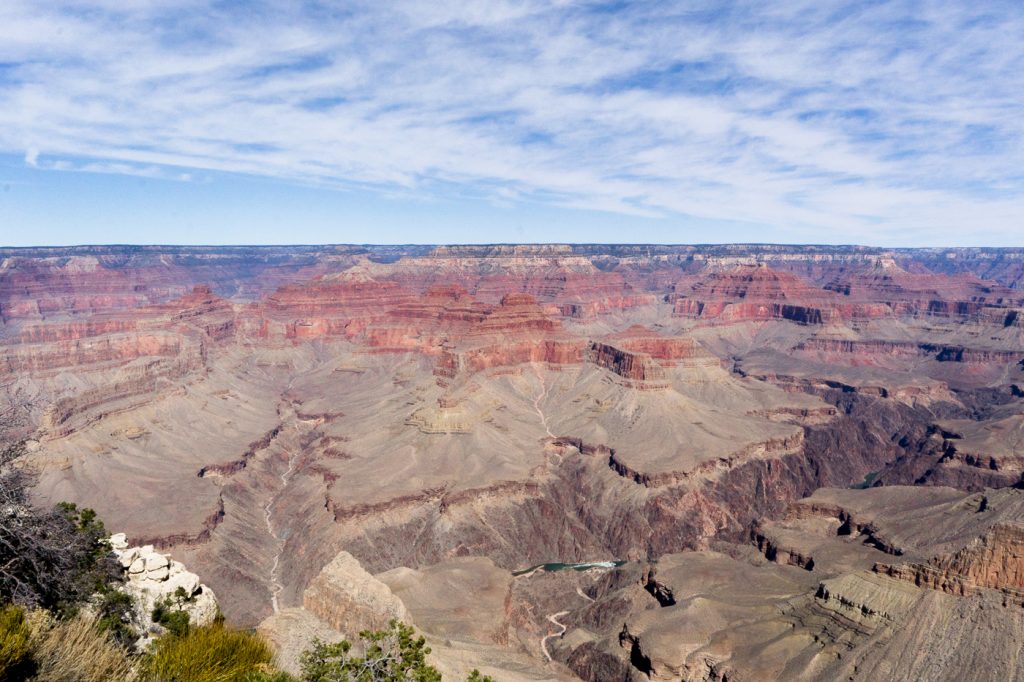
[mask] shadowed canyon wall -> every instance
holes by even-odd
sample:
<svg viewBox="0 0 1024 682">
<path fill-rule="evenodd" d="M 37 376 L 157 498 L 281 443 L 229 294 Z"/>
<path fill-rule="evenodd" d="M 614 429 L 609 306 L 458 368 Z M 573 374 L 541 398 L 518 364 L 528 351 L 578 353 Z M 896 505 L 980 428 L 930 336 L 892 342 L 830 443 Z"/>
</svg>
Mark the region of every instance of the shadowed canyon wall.
<svg viewBox="0 0 1024 682">
<path fill-rule="evenodd" d="M 752 672 L 752 650 L 686 650 L 669 644 L 676 612 L 704 607 L 685 601 L 686 571 L 714 565 L 740 581 L 777 586 L 805 624 L 832 619 L 856 602 L 873 613 L 929 608 L 929 599 L 1018 599 L 1018 507 L 985 491 L 1015 489 L 1024 478 L 1024 249 L 885 250 L 865 247 L 532 245 L 345 247 L 95 247 L 0 249 L 0 396 L 17 414 L 8 437 L 28 438 L 40 501 L 71 500 L 97 508 L 109 526 L 176 553 L 215 590 L 227 615 L 246 626 L 280 615 L 334 629 L 357 600 L 340 574 L 396 599 L 393 608 L 424 628 L 449 606 L 432 605 L 425 587 L 463 576 L 500 605 L 487 626 L 466 625 L 465 639 L 440 647 L 453 659 L 486 650 L 497 671 L 534 670 L 529 679 L 602 679 L 605 674 L 723 679 L 729 669 Z M 990 496 L 1000 523 L 958 527 L 946 540 L 907 540 L 897 510 L 875 492 L 905 488 Z M 608 573 L 512 576 L 511 571 L 540 564 L 608 560 L 631 562 Z M 878 606 L 863 591 L 882 580 L 893 604 Z M 569 591 L 568 620 L 548 620 Z M 961 515 L 929 506 L 940 527 Z M 564 636 L 540 641 L 552 623 L 568 624 Z M 827 487 L 854 497 L 827 501 L 816 492 Z M 834 538 L 859 538 L 869 549 L 855 551 Z M 725 630 L 697 637 L 733 642 Z M 810 654 L 796 646 L 786 666 Z M 502 632 L 483 643 L 473 632 Z"/>
</svg>

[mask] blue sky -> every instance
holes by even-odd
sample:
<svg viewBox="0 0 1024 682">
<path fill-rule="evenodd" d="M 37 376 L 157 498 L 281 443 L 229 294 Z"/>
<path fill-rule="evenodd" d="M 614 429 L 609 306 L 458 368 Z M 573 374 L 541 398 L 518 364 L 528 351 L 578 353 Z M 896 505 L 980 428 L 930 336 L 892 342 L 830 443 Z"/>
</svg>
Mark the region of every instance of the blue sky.
<svg viewBox="0 0 1024 682">
<path fill-rule="evenodd" d="M 186 0 L 3 1 L 0 5 L 0 244 L 139 243 L 497 242 L 532 241 L 683 242 L 767 241 L 896 245 L 1024 245 L 1024 4 L 1017 2 L 530 2 L 193 2 Z"/>
</svg>

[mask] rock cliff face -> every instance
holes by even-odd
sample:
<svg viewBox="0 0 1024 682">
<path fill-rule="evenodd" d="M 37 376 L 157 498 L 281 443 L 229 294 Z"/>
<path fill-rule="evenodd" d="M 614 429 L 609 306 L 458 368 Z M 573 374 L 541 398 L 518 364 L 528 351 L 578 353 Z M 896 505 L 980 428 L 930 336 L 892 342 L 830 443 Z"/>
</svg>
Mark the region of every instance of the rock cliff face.
<svg viewBox="0 0 1024 682">
<path fill-rule="evenodd" d="M 44 439 L 57 438 L 68 435 L 79 428 L 116 412 L 129 410 L 152 400 L 152 396 L 164 390 L 177 390 L 176 382 L 185 379 L 203 367 L 199 353 L 183 353 L 173 359 L 157 360 L 146 358 L 117 369 L 109 379 L 98 385 L 56 399 L 44 408 L 40 418 L 41 434 Z"/>
<path fill-rule="evenodd" d="M 1024 616 L 1005 584 L 977 584 L 967 591 L 944 589 L 924 580 L 919 584 L 879 568 L 879 560 L 893 560 L 886 547 L 870 541 L 875 533 L 899 538 L 905 556 L 924 557 L 939 548 L 964 544 L 952 562 L 940 561 L 949 577 L 964 569 L 976 576 L 1017 575 L 1000 569 L 1016 551 L 1001 522 L 977 517 L 977 496 L 948 489 L 905 488 L 897 490 L 822 490 L 792 506 L 785 520 L 763 524 L 755 534 L 760 550 L 770 549 L 767 561 L 749 546 L 718 542 L 714 550 L 663 555 L 656 564 L 639 570 L 624 566 L 590 589 L 588 601 L 562 616 L 578 629 L 561 640 L 555 654 L 584 679 L 730 679 L 864 679 L 940 679 L 951 670 L 972 679 L 1019 677 L 1017 647 Z M 1019 514 L 1020 491 L 999 491 L 986 508 L 996 519 Z M 852 531 L 848 521 L 854 514 L 871 527 Z M 995 636 L 999 645 L 988 650 L 983 642 Z M 790 551 L 774 553 L 778 543 L 790 544 Z"/>
<path fill-rule="evenodd" d="M 404 605 L 387 586 L 365 571 L 356 559 L 346 552 L 342 552 L 324 567 L 303 593 L 303 607 L 322 621 L 354 640 L 362 630 L 377 630 L 386 628 L 390 620 L 408 620 L 408 614 Z"/>
<path fill-rule="evenodd" d="M 923 586 L 962 596 L 987 588 L 999 590 L 1016 605 L 1024 606 L 1024 524 L 1016 523 L 995 525 L 983 535 L 971 540 L 968 545 L 952 553 L 931 558 L 925 562 L 905 565 L 877 563 L 874 571 L 912 582 L 916 585 Z"/>
<path fill-rule="evenodd" d="M 954 275 L 941 275 L 930 272 L 910 272 L 899 265 L 894 257 L 878 258 L 873 267 L 840 274 L 824 287 L 856 302 L 887 304 L 894 313 L 901 315 L 949 317 L 984 317 L 995 320 L 1003 319 L 1007 309 L 1021 304 L 1019 293 L 1007 288 L 985 282 L 965 272 Z"/>
<path fill-rule="evenodd" d="M 908 624 L 924 618 L 931 633 L 955 632 L 951 655 L 966 661 L 981 632 L 938 615 L 1019 602 L 1022 510 L 1012 502 L 1024 477 L 1024 302 L 1020 250 L 887 250 L 862 247 L 495 245 L 436 247 L 79 247 L 68 249 L 0 249 L 0 397 L 20 418 L 17 435 L 32 438 L 40 501 L 72 500 L 95 508 L 137 545 L 152 545 L 183 560 L 216 590 L 227 617 L 247 627 L 261 622 L 293 659 L 310 636 L 337 637 L 402 616 L 427 632 L 445 670 L 462 677 L 476 660 L 497 679 L 826 679 L 880 669 L 869 656 L 893 657 L 899 643 L 923 646 Z M 615 570 L 511 573 L 540 563 L 628 560 Z M 898 670 L 926 677 L 937 669 L 916 662 Z"/>
<path fill-rule="evenodd" d="M 587 360 L 616 374 L 630 381 L 646 386 L 662 387 L 668 385 L 664 382 L 665 374 L 662 368 L 654 362 L 649 354 L 628 351 L 620 349 L 606 343 L 592 342 L 587 349 Z"/>
<path fill-rule="evenodd" d="M 186 570 L 183 564 L 155 551 L 152 545 L 129 547 L 125 535 L 119 532 L 110 538 L 110 545 L 125 573 L 126 580 L 120 589 L 133 597 L 135 606 L 134 625 L 142 635 L 136 647 L 143 651 L 154 636 L 165 631 L 162 625 L 153 621 L 153 611 L 158 604 L 166 603 L 170 609 L 182 611 L 188 615 L 190 625 L 198 626 L 207 625 L 214 621 L 219 611 L 216 598 L 211 589 L 202 583 L 197 575 Z"/>
<path fill-rule="evenodd" d="M 413 295 L 394 282 L 382 282 L 342 276 L 318 279 L 308 283 L 285 285 L 268 297 L 258 312 L 259 328 L 257 335 L 270 338 L 282 337 L 296 341 L 328 336 L 354 336 L 363 332 L 369 324 L 382 318 L 388 308 L 411 301 Z"/>
<path fill-rule="evenodd" d="M 941 362 L 979 363 L 980 364 L 1002 364 L 1015 363 L 1024 358 L 1024 351 L 995 349 L 969 348 L 963 346 L 901 341 L 875 340 L 863 341 L 847 339 L 812 338 L 798 344 L 794 350 L 800 353 L 819 354 L 829 357 L 840 357 L 845 356 L 865 362 L 881 357 L 897 357 L 926 358 Z"/>
<path fill-rule="evenodd" d="M 764 265 L 752 266 L 740 266 L 725 270 L 696 275 L 692 281 L 680 285 L 670 299 L 675 299 L 673 313 L 682 316 L 701 318 L 712 318 L 724 323 L 752 320 L 787 320 L 801 324 L 824 324 L 839 318 L 838 301 L 830 292 L 814 286 L 790 273 L 777 271 Z"/>
</svg>

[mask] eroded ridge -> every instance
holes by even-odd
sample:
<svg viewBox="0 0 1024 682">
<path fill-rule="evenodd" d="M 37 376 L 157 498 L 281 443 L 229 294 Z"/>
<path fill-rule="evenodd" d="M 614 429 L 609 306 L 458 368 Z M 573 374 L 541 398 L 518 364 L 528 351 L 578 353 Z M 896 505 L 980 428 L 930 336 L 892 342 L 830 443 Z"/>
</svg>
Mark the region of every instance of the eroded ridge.
<svg viewBox="0 0 1024 682">
<path fill-rule="evenodd" d="M 19 405 L 19 432 L 39 473 L 38 501 L 71 500 L 97 509 L 108 525 L 180 557 L 215 591 L 226 615 L 242 627 L 270 623 L 283 650 L 311 632 L 328 639 L 357 614 L 368 624 L 398 613 L 426 633 L 448 677 L 465 678 L 464 662 L 475 661 L 497 679 L 680 679 L 871 679 L 872 674 L 928 679 L 937 675 L 929 660 L 974 666 L 992 680 L 1020 667 L 1009 652 L 1019 649 L 1021 509 L 1014 501 L 1024 478 L 1024 253 L 1019 249 L 877 249 L 869 247 L 503 245 L 450 247 L 86 248 L 0 252 L 0 399 Z M 581 564 L 596 557 L 616 560 L 594 573 L 538 570 L 521 579 L 511 574 L 524 566 Z M 386 597 L 387 613 L 376 613 L 365 595 Z M 913 659 L 897 655 L 903 649 L 929 653 Z M 995 652 L 979 663 L 971 652 Z"/>
</svg>

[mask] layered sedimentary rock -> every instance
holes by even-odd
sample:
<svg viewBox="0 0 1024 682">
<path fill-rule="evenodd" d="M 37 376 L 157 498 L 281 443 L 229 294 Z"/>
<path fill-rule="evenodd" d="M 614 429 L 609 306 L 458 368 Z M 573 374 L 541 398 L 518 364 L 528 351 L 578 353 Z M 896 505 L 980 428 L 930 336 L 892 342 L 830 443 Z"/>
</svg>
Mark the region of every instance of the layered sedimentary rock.
<svg viewBox="0 0 1024 682">
<path fill-rule="evenodd" d="M 839 358 L 846 356 L 854 361 L 871 362 L 874 358 L 900 356 L 932 359 L 939 362 L 953 362 L 987 364 L 1004 364 L 1017 362 L 1024 358 L 1024 351 L 989 348 L 970 348 L 962 346 L 917 342 L 882 340 L 863 341 L 848 339 L 835 339 L 816 337 L 800 343 L 793 349 L 797 352 Z"/>
<path fill-rule="evenodd" d="M 324 567 L 303 593 L 303 607 L 318 618 L 343 634 L 354 637 L 362 630 L 377 630 L 386 628 L 390 620 L 407 620 L 407 612 L 403 602 L 393 595 L 388 587 L 365 571 L 356 559 L 346 552 L 342 552 Z"/>
<path fill-rule="evenodd" d="M 631 572 L 624 567 L 589 591 L 591 600 L 562 616 L 571 627 L 556 645 L 556 656 L 587 679 L 876 679 L 943 678 L 950 673 L 974 679 L 1019 679 L 1018 641 L 1024 617 L 1011 589 L 1020 581 L 1016 565 L 1017 541 L 1007 536 L 1004 524 L 976 519 L 976 496 L 949 490 L 900 489 L 893 491 L 823 491 L 793 506 L 788 517 L 757 532 L 759 549 L 769 549 L 767 561 L 748 546 L 719 543 L 717 550 L 667 555 L 643 571 Z M 966 543 L 965 548 L 928 565 L 945 580 L 917 582 L 879 562 L 893 562 L 892 545 L 875 543 L 875 534 L 900 536 L 906 555 L 925 556 L 951 544 Z M 1020 491 L 1007 491 L 992 499 L 990 510 L 996 517 L 1019 514 Z M 801 546 L 784 553 L 764 540 L 766 534 L 784 543 L 787 535 Z M 898 646 L 914 645 L 922 655 L 891 656 Z M 871 509 L 860 521 L 869 525 L 851 531 L 850 519 Z M 994 637 L 998 648 L 984 655 L 984 640 Z M 971 575 L 970 589 L 945 589 L 949 584 L 964 585 Z M 790 561 L 800 551 L 803 561 Z M 805 557 L 814 552 L 813 566 Z"/>
<path fill-rule="evenodd" d="M 623 331 L 589 343 L 584 353 L 585 360 L 624 378 L 630 386 L 642 388 L 663 388 L 668 386 L 666 369 L 678 367 L 716 367 L 721 362 L 692 338 L 677 336 L 673 337 L 660 335 L 640 325 L 634 325 Z"/>
<path fill-rule="evenodd" d="M 663 385 L 665 374 L 661 367 L 654 362 L 650 355 L 623 350 L 606 343 L 592 342 L 587 349 L 587 360 L 626 379 L 641 385 Z"/>
<path fill-rule="evenodd" d="M 922 563 L 900 565 L 881 563 L 876 564 L 875 571 L 945 592 L 962 596 L 986 588 L 998 589 L 1015 603 L 1024 606 L 1024 525 L 1015 522 L 1010 524 L 996 524 L 983 535 L 972 540 L 964 547 L 951 553 L 933 557 Z"/>
<path fill-rule="evenodd" d="M 354 255 L 365 250 L 355 247 L 319 247 L 314 250 L 300 248 L 204 247 L 91 246 L 83 247 L 0 249 L 0 322 L 49 318 L 69 314 L 87 314 L 120 310 L 167 300 L 186 293 L 196 285 L 208 284 L 218 293 L 249 298 L 265 295 L 284 281 L 310 277 L 336 264 L 343 266 L 352 264 Z"/>
<path fill-rule="evenodd" d="M 1006 320 L 1007 311 L 1021 305 L 1021 297 L 1018 292 L 982 280 L 969 274 L 941 275 L 926 271 L 911 272 L 899 266 L 893 257 L 883 256 L 876 261 L 873 267 L 857 269 L 839 275 L 825 285 L 826 289 L 858 303 L 881 303 L 887 305 L 895 315 L 954 317 L 984 317 L 997 322 Z"/>
<path fill-rule="evenodd" d="M 560 322 L 546 314 L 534 297 L 528 294 L 508 294 L 502 298 L 497 306 L 484 306 L 467 315 L 445 316 L 444 321 L 455 321 L 455 325 L 442 327 L 445 332 L 436 367 L 436 373 L 441 376 L 453 377 L 461 371 L 473 373 L 492 368 L 534 362 L 557 364 L 573 364 L 582 362 L 585 340 L 573 337 L 563 332 Z"/>
<path fill-rule="evenodd" d="M 633 325 L 621 332 L 616 333 L 606 338 L 613 343 L 627 350 L 646 354 L 657 360 L 664 366 L 674 366 L 678 364 L 693 365 L 715 365 L 719 363 L 719 359 L 705 349 L 693 338 L 686 336 L 665 336 L 641 325 Z"/>
<path fill-rule="evenodd" d="M 1024 604 L 1024 539 L 1021 514 L 1024 497 L 1019 489 L 1007 488 L 970 494 L 942 488 L 934 489 L 883 487 L 856 493 L 823 490 L 796 506 L 792 514 L 801 517 L 821 515 L 840 519 L 839 532 L 867 537 L 871 544 L 891 556 L 874 562 L 873 571 L 929 588 L 961 596 L 992 590 L 998 590 L 1009 603 Z M 927 519 L 943 519 L 943 523 L 926 525 Z"/>
<path fill-rule="evenodd" d="M 311 636 L 339 637 L 351 623 L 376 627 L 401 611 L 429 636 L 438 666 L 457 679 L 476 666 L 498 679 L 815 679 L 890 671 L 927 677 L 938 669 L 925 660 L 880 664 L 902 645 L 922 647 L 948 629 L 951 662 L 969 661 L 991 606 L 1018 603 L 1021 509 L 1012 501 L 1024 474 L 1019 428 L 1024 410 L 1024 333 L 1019 250 L 888 250 L 865 247 L 498 245 L 453 247 L 97 248 L 0 250 L 0 394 L 20 418 L 16 435 L 30 437 L 39 501 L 69 500 L 94 507 L 136 545 L 152 545 L 185 561 L 214 589 L 229 620 L 266 629 L 294 658 Z M 589 571 L 512 571 L 577 561 L 606 567 Z M 1013 663 L 997 656 L 979 669 L 995 679 Z M 364 619 L 367 599 L 396 607 Z M 1013 642 L 1018 624 L 1011 617 L 1000 642 Z"/>
<path fill-rule="evenodd" d="M 154 333 L 145 335 L 138 334 L 114 335 L 110 334 L 92 339 L 50 343 L 43 349 L 22 345 L 12 348 L 6 353 L 0 371 L 6 374 L 35 373 L 64 368 L 71 368 L 113 362 L 126 362 L 144 357 L 175 357 L 187 352 L 183 347 L 185 342 L 178 335 Z"/>
<path fill-rule="evenodd" d="M 715 318 L 723 322 L 735 322 L 749 320 L 783 319 L 802 324 L 825 324 L 838 318 L 837 302 L 832 294 L 805 281 L 790 273 L 777 271 L 764 265 L 750 266 L 741 265 L 722 271 L 715 271 L 695 275 L 692 281 L 682 283 L 669 299 L 674 301 L 673 313 L 682 316 L 702 318 Z"/>
<path fill-rule="evenodd" d="M 342 275 L 320 278 L 307 283 L 284 285 L 266 299 L 253 314 L 249 321 L 257 336 L 270 338 L 281 337 L 296 341 L 306 339 L 335 336 L 345 337 L 360 334 L 371 323 L 382 318 L 388 308 L 411 300 L 412 294 L 394 282 L 369 280 L 354 276 Z"/>
</svg>

